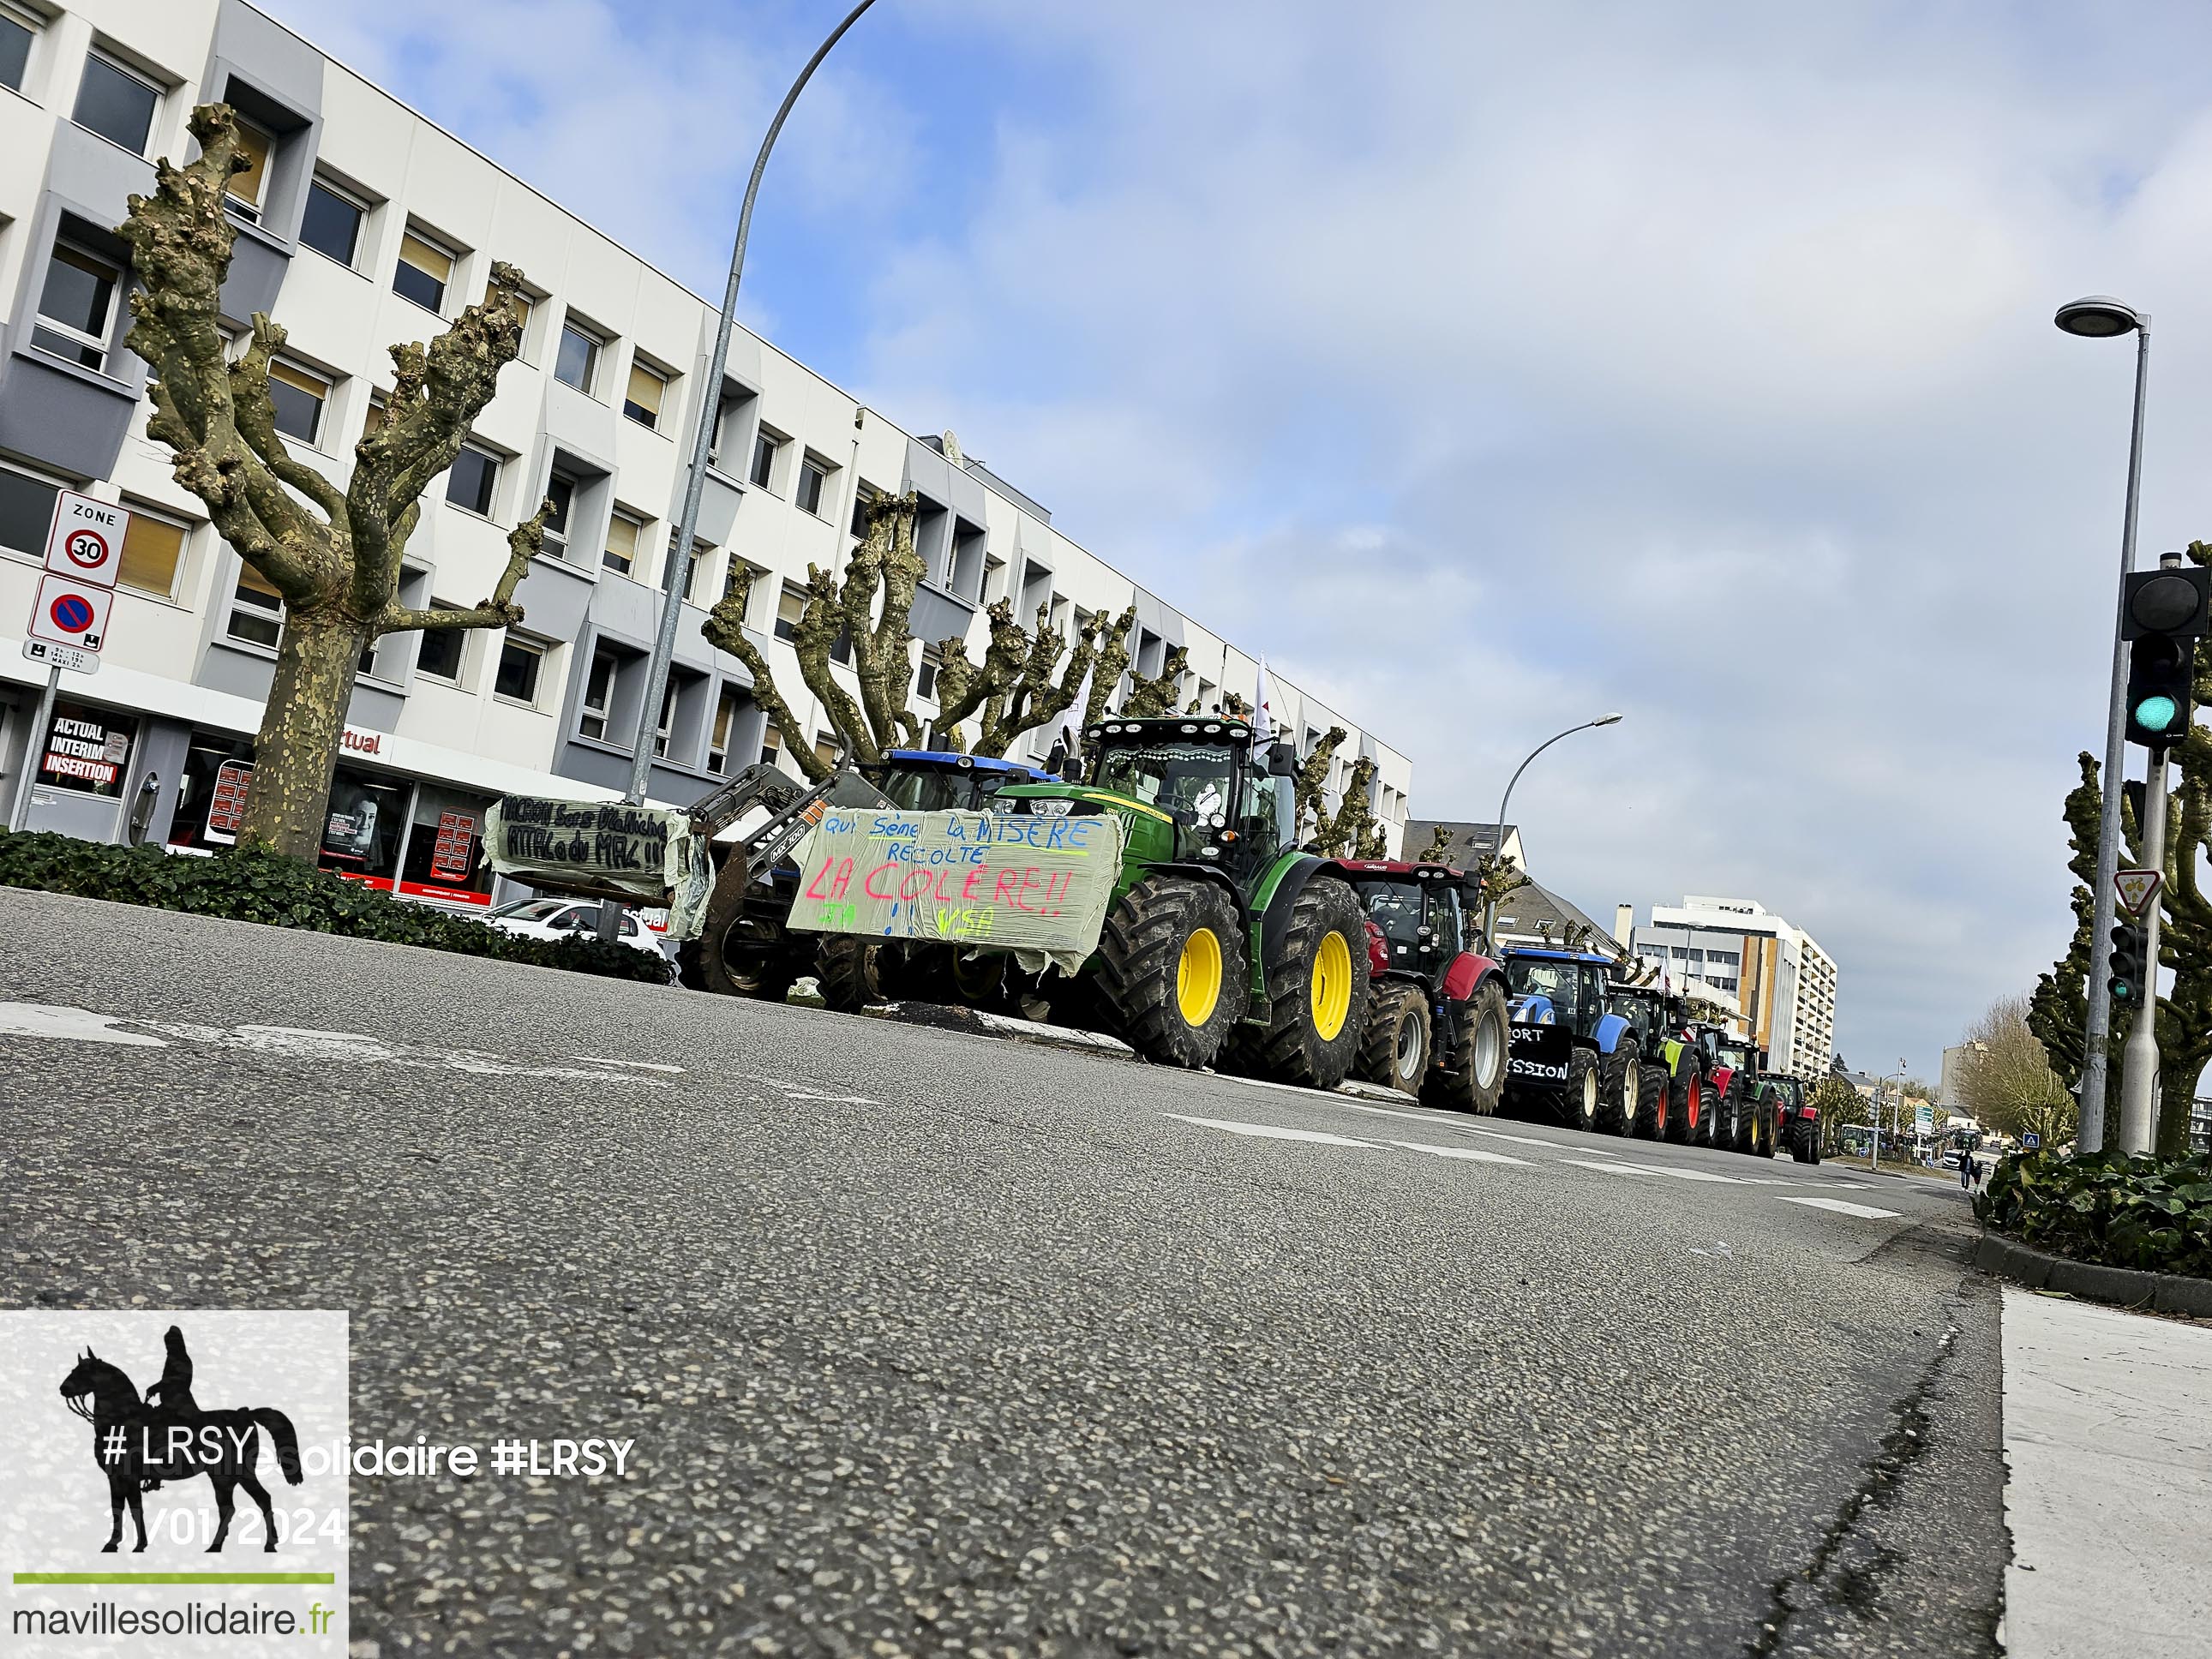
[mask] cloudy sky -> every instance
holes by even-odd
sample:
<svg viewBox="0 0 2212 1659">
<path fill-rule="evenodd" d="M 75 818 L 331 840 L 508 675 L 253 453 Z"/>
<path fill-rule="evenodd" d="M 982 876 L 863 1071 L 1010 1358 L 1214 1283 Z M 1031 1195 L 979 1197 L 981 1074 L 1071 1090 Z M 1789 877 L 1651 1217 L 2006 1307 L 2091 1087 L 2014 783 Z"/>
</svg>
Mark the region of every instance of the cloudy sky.
<svg viewBox="0 0 2212 1659">
<path fill-rule="evenodd" d="M 1520 755 L 1560 726 L 1617 708 L 1626 722 L 1565 743 L 1529 771 L 1514 800 L 1536 875 L 1599 916 L 1696 892 L 1753 897 L 1813 932 L 1841 964 L 1839 1048 L 1855 1067 L 1936 1072 L 1940 1050 L 1990 999 L 2031 985 L 2067 927 L 2059 805 L 2082 746 L 2100 746 L 2125 460 L 2130 348 L 2058 335 L 2051 312 L 2080 292 L 2118 292 L 2157 319 L 2142 540 L 2147 555 L 2212 532 L 2203 469 L 2212 421 L 2189 393 L 2212 371 L 2212 13 L 2136 0 L 2124 38 L 2081 4 L 1476 5 L 1464 0 L 880 1 L 809 88 L 770 172 L 747 276 L 746 322 L 913 431 L 944 429 L 1049 507 L 1069 534 L 1328 696 L 1413 757 L 1418 814 L 1486 818 Z M 767 112 L 844 0 L 261 0 L 284 20 L 702 293 L 719 293 L 737 201 Z"/>
</svg>

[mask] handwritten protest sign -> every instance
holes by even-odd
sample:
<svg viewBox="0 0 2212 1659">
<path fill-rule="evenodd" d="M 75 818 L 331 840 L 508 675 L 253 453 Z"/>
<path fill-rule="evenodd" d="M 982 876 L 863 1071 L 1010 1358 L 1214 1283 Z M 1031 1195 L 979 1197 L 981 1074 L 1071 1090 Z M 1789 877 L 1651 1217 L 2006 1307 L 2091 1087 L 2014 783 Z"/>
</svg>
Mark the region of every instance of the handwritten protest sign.
<svg viewBox="0 0 2212 1659">
<path fill-rule="evenodd" d="M 582 802 L 508 794 L 494 804 L 486 815 L 484 852 L 495 872 L 526 882 L 620 894 L 671 908 L 667 936 L 678 940 L 696 936 L 714 877 L 703 839 L 692 833 L 688 815 L 611 802 Z"/>
<path fill-rule="evenodd" d="M 832 811 L 817 827 L 807 851 L 789 924 L 793 929 L 921 940 L 1035 955 L 1072 971 L 1095 950 L 1121 868 L 1121 823 L 1111 814 L 1059 817 L 957 812 Z"/>
</svg>

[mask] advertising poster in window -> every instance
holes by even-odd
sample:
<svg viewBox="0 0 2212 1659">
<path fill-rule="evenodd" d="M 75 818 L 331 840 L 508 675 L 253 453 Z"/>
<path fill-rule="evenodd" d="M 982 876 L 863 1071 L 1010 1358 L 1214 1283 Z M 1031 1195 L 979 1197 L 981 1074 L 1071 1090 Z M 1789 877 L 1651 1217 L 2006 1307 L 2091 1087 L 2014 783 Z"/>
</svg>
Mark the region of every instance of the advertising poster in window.
<svg viewBox="0 0 2212 1659">
<path fill-rule="evenodd" d="M 251 763 L 239 761 L 225 761 L 217 768 L 210 799 L 204 831 L 207 842 L 225 845 L 234 844 L 240 823 L 253 769 Z"/>
<path fill-rule="evenodd" d="M 136 718 L 66 702 L 58 702 L 38 769 L 40 784 L 107 799 L 119 796 L 137 730 Z"/>
</svg>

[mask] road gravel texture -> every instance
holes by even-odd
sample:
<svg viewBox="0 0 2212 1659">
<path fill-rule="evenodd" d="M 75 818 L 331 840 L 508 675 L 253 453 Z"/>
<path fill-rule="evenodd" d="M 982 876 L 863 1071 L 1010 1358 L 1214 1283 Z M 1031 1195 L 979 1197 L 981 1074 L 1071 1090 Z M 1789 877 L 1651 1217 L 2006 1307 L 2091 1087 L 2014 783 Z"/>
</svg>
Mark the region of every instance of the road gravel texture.
<svg viewBox="0 0 2212 1659">
<path fill-rule="evenodd" d="M 162 1047 L 3 1035 L 5 1300 L 9 1305 L 345 1308 L 352 1316 L 355 1438 L 635 1437 L 626 1477 L 354 1481 L 356 1654 L 1142 1655 L 1991 1653 L 2002 1568 L 1994 1297 L 1966 1267 L 1963 1200 L 1792 1165 L 1346 1100 L 938 1031 L 51 896 L 0 892 L 0 998 L 110 1015 Z M 1897 1213 L 1869 1218 L 1786 1201 L 1820 1194 Z M 1268 1139 L 1189 1117 L 1338 1138 Z M 1512 1164 L 1407 1149 L 1395 1141 L 1516 1158 Z"/>
</svg>

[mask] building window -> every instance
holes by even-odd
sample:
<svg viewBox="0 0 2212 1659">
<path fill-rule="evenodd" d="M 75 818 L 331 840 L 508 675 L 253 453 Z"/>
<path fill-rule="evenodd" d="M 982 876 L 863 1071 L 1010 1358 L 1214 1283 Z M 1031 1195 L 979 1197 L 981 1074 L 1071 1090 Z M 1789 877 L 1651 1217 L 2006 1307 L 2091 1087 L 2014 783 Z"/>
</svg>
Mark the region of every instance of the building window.
<svg viewBox="0 0 2212 1659">
<path fill-rule="evenodd" d="M 630 372 L 627 395 L 624 400 L 623 412 L 629 418 L 651 429 L 657 429 L 667 377 L 643 364 L 634 362 Z"/>
<path fill-rule="evenodd" d="M 665 758 L 668 755 L 678 690 L 678 687 L 672 675 L 665 683 L 653 744 L 653 755 L 659 758 Z"/>
<path fill-rule="evenodd" d="M 55 486 L 17 472 L 0 468 L 0 546 L 37 557 L 43 556 L 52 527 L 58 491 Z"/>
<path fill-rule="evenodd" d="M 529 362 L 527 352 L 529 326 L 538 301 L 537 298 L 525 292 L 509 290 L 506 297 L 508 308 L 515 319 L 518 328 L 518 361 Z M 488 283 L 485 293 L 486 303 L 493 302 L 498 291 Z"/>
<path fill-rule="evenodd" d="M 35 26 L 25 17 L 9 9 L 0 9 L 0 85 L 20 92 L 23 87 Z"/>
<path fill-rule="evenodd" d="M 227 630 L 231 639 L 272 648 L 278 643 L 283 604 L 279 592 L 252 567 L 241 564 Z"/>
<path fill-rule="evenodd" d="M 815 747 L 817 757 L 824 766 L 835 768 L 839 757 L 839 746 L 833 733 L 823 732 L 818 734 Z"/>
<path fill-rule="evenodd" d="M 434 313 L 441 312 L 447 285 L 452 277 L 455 258 L 453 253 L 410 228 L 404 235 L 392 287 L 394 292 Z"/>
<path fill-rule="evenodd" d="M 620 666 L 614 653 L 603 647 L 595 653 L 588 673 L 583 695 L 579 731 L 580 736 L 604 741 L 606 735 L 613 688 Z"/>
<path fill-rule="evenodd" d="M 543 544 L 544 551 L 556 557 L 566 557 L 570 520 L 578 483 L 573 476 L 556 469 L 550 474 L 545 492 L 545 500 L 552 505 L 544 528 Z"/>
<path fill-rule="evenodd" d="M 786 584 L 780 597 L 774 633 L 775 637 L 790 642 L 795 639 L 799 623 L 805 611 L 807 596 L 805 589 Z"/>
<path fill-rule="evenodd" d="M 498 696 L 534 707 L 537 701 L 544 653 L 542 645 L 509 635 L 502 645 L 494 682 L 494 692 Z"/>
<path fill-rule="evenodd" d="M 849 524 L 849 532 L 855 537 L 866 537 L 869 507 L 877 492 L 863 480 L 856 491 Z"/>
<path fill-rule="evenodd" d="M 684 571 L 679 592 L 684 601 L 702 605 L 710 602 L 702 599 L 700 592 L 700 578 L 702 568 L 713 550 L 711 544 L 702 540 L 696 540 Z M 672 563 L 676 556 L 677 535 L 672 531 L 669 541 L 667 557 Z M 668 572 L 664 566 L 664 581 Z"/>
<path fill-rule="evenodd" d="M 327 380 L 305 369 L 281 360 L 271 360 L 269 368 L 269 391 L 278 432 L 314 447 L 331 386 Z"/>
<path fill-rule="evenodd" d="M 756 434 L 750 477 L 752 484 L 764 489 L 770 489 L 777 455 L 782 441 L 763 430 Z"/>
<path fill-rule="evenodd" d="M 117 578 L 118 585 L 167 599 L 173 595 L 188 532 L 185 526 L 155 515 L 143 507 L 129 506 L 131 517 L 120 552 Z"/>
<path fill-rule="evenodd" d="M 604 343 L 599 337 L 572 319 L 565 322 L 555 365 L 555 379 L 590 396 L 596 376 L 599 355 Z"/>
<path fill-rule="evenodd" d="M 226 183 L 228 207 L 245 219 L 258 222 L 262 208 L 262 198 L 273 141 L 270 134 L 240 118 L 235 121 L 239 151 L 251 164 L 245 171 L 232 173 Z"/>
<path fill-rule="evenodd" d="M 350 269 L 354 265 L 366 210 L 358 201 L 319 177 L 310 185 L 300 233 L 300 242 Z"/>
<path fill-rule="evenodd" d="M 807 513 L 820 517 L 823 489 L 828 475 L 828 468 L 810 456 L 802 460 L 795 496 L 798 505 Z"/>
<path fill-rule="evenodd" d="M 467 629 L 442 629 L 422 630 L 416 669 L 418 674 L 456 684 L 460 680 Z M 433 609 L 454 608 L 449 601 L 434 598 L 430 603 Z"/>
<path fill-rule="evenodd" d="M 618 508 L 611 515 L 603 556 L 604 567 L 626 575 L 634 574 L 639 539 L 647 522 Z"/>
<path fill-rule="evenodd" d="M 705 769 L 718 775 L 728 771 L 731 747 L 740 704 L 740 693 L 735 685 L 726 684 L 720 687 Z"/>
<path fill-rule="evenodd" d="M 934 701 L 936 694 L 936 685 L 939 663 L 937 654 L 933 650 L 925 649 L 916 671 L 914 694 L 917 697 Z"/>
<path fill-rule="evenodd" d="M 160 97 L 159 89 L 145 78 L 96 52 L 88 57 L 72 117 L 76 123 L 137 155 L 144 155 Z"/>
<path fill-rule="evenodd" d="M 773 725 L 764 726 L 763 744 L 759 755 L 759 763 L 774 764 L 781 757 L 781 742 L 780 732 Z"/>
<path fill-rule="evenodd" d="M 490 451 L 473 443 L 464 443 L 450 471 L 447 496 L 447 501 L 483 516 L 490 516 L 501 459 Z"/>
<path fill-rule="evenodd" d="M 112 263 L 70 244 L 57 241 L 47 268 L 32 337 L 33 344 L 94 371 L 105 367 L 122 272 Z"/>
</svg>

